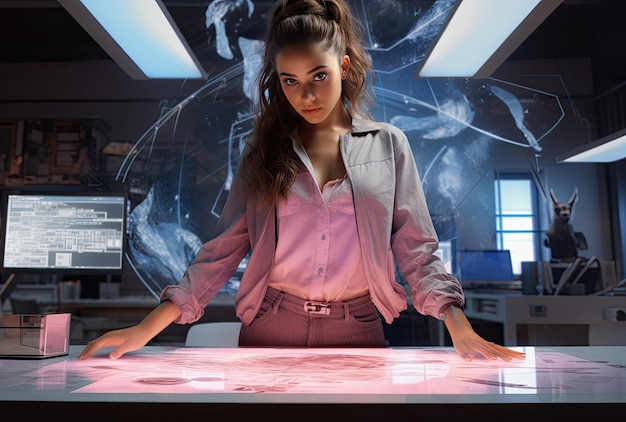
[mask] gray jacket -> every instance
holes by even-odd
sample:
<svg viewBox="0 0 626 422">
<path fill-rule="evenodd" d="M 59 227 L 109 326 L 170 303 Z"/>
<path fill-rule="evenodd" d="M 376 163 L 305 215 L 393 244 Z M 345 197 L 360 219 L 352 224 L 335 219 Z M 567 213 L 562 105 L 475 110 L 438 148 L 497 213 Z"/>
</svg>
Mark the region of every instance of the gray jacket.
<svg viewBox="0 0 626 422">
<path fill-rule="evenodd" d="M 394 280 L 394 259 L 409 284 L 412 303 L 419 313 L 441 319 L 446 308 L 452 304 L 463 307 L 464 297 L 460 283 L 446 271 L 442 261 L 434 254 L 438 247 L 438 240 L 430 216 L 414 159 L 407 137 L 400 129 L 386 123 L 354 118 L 352 124 L 352 133 L 340 136 L 340 149 L 348 176 L 352 182 L 357 225 L 367 280 L 373 302 L 387 323 L 391 323 L 407 305 L 407 291 Z M 194 322 L 202 316 L 205 307 L 235 272 L 241 260 L 250 252 L 250 257 L 235 298 L 236 314 L 245 325 L 251 323 L 260 308 L 267 286 L 273 263 L 276 244 L 275 208 L 257 207 L 260 196 L 245 196 L 241 178 L 236 176 L 216 229 L 218 235 L 204 244 L 178 285 L 167 286 L 161 293 L 161 300 L 171 300 L 181 309 L 181 315 L 176 322 L 181 324 Z"/>
</svg>

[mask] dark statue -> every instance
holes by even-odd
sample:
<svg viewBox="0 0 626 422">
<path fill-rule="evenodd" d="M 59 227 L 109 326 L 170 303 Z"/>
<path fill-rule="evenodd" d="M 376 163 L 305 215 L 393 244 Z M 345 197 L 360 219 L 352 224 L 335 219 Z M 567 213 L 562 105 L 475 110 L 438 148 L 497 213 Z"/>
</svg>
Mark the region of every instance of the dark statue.
<svg viewBox="0 0 626 422">
<path fill-rule="evenodd" d="M 578 199 L 578 191 L 576 187 L 573 194 L 568 203 L 560 203 L 551 188 L 550 195 L 552 202 L 554 215 L 551 227 L 546 231 L 547 239 L 544 240 L 544 246 L 551 248 L 551 256 L 553 261 L 562 262 L 573 262 L 578 256 L 578 250 L 587 250 L 587 243 L 583 233 L 575 231 L 570 221 L 571 219 L 573 208 Z"/>
</svg>

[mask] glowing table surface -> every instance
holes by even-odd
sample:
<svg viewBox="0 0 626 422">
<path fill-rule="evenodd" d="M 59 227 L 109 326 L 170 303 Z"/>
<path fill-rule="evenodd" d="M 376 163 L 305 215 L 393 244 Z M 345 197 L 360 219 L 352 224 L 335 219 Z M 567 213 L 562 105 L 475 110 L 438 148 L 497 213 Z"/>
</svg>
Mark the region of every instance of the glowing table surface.
<svg viewBox="0 0 626 422">
<path fill-rule="evenodd" d="M 106 358 L 107 349 L 88 360 L 79 361 L 76 356 L 83 346 L 71 346 L 69 356 L 40 360 L 0 359 L 0 408 L 27 403 L 86 404 L 96 407 L 98 403 L 133 404 L 232 404 L 231 411 L 245 405 L 271 404 L 320 406 L 337 404 L 398 405 L 535 405 L 560 404 L 575 412 L 575 404 L 611 406 L 626 410 L 626 346 L 571 347 L 517 347 L 527 353 L 526 361 L 490 361 L 479 359 L 467 362 L 458 357 L 452 348 L 389 348 L 377 349 L 355 348 L 301 349 L 273 348 L 189 348 L 149 346 L 116 361 Z"/>
</svg>

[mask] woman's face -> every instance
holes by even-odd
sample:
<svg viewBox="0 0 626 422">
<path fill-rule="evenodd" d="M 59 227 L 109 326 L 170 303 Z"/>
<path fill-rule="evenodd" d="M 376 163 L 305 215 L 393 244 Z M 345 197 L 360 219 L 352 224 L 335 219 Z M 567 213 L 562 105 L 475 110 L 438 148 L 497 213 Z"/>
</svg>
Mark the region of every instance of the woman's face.
<svg viewBox="0 0 626 422">
<path fill-rule="evenodd" d="M 294 110 L 310 124 L 317 124 L 331 121 L 341 109 L 340 107 L 342 90 L 342 77 L 348 69 L 351 60 L 347 55 L 339 58 L 335 55 L 325 51 L 317 44 L 311 44 L 307 46 L 299 46 L 287 47 L 279 51 L 276 57 L 276 69 L 284 95 Z"/>
</svg>

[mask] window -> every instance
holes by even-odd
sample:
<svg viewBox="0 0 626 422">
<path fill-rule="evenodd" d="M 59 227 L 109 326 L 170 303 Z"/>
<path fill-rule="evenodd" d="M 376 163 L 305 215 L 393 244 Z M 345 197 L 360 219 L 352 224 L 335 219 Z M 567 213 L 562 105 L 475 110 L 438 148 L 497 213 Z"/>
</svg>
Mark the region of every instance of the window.
<svg viewBox="0 0 626 422">
<path fill-rule="evenodd" d="M 443 262 L 446 269 L 449 274 L 453 274 L 453 249 L 452 240 L 448 240 L 444 241 L 439 241 L 439 248 L 435 253 Z"/>
<path fill-rule="evenodd" d="M 514 274 L 521 275 L 521 261 L 536 261 L 540 251 L 539 221 L 537 200 L 538 196 L 536 187 L 530 174 L 498 174 L 494 182 L 495 200 L 496 246 L 499 250 L 510 249 Z"/>
</svg>

